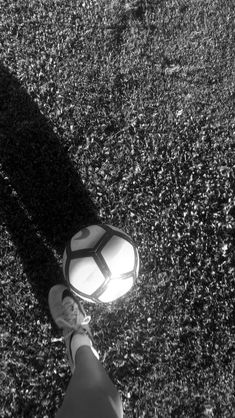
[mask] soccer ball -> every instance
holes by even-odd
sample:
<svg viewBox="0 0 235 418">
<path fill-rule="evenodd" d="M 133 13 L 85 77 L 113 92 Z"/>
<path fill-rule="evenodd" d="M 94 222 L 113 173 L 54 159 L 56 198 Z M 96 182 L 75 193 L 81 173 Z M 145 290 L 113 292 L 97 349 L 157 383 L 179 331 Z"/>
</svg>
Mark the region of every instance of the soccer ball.
<svg viewBox="0 0 235 418">
<path fill-rule="evenodd" d="M 67 244 L 63 256 L 63 273 L 66 281 L 74 294 L 87 301 L 95 303 L 99 302 L 104 303 L 110 303 L 124 295 L 132 288 L 137 279 L 139 271 L 139 257 L 137 249 L 130 236 L 118 228 L 105 224 L 98 224 L 85 227 L 75 234 Z"/>
</svg>

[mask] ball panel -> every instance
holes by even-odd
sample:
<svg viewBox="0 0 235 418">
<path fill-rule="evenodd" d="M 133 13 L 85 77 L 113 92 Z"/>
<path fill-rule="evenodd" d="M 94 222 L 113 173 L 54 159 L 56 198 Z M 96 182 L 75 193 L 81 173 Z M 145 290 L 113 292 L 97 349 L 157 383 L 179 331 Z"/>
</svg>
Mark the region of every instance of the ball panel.
<svg viewBox="0 0 235 418">
<path fill-rule="evenodd" d="M 70 289 L 75 296 L 80 298 L 88 302 L 95 303 L 98 301 L 96 300 L 95 300 L 79 292 L 78 292 L 76 288 L 74 288 L 70 283 Z"/>
<path fill-rule="evenodd" d="M 102 250 L 101 253 L 105 260 L 112 274 L 112 275 L 116 276 L 133 270 L 135 265 L 135 254 L 133 246 L 123 238 L 114 235 L 107 243 Z"/>
<path fill-rule="evenodd" d="M 102 294 L 103 295 L 100 295 L 98 299 L 102 302 L 107 303 L 112 302 L 127 293 L 132 287 L 134 283 L 134 280 L 132 275 L 131 277 L 124 279 L 112 279 L 108 282 L 107 287 Z"/>
<path fill-rule="evenodd" d="M 69 267 L 69 281 L 74 288 L 83 293 L 89 296 L 99 288 L 103 283 L 105 279 L 103 275 L 95 261 L 92 257 L 84 257 L 77 259 L 71 259 Z"/>
<path fill-rule="evenodd" d="M 63 262 L 62 266 L 63 272 L 64 277 L 66 277 L 65 268 L 67 257 L 67 253 L 65 248 L 63 255 Z"/>
<path fill-rule="evenodd" d="M 84 228 L 72 237 L 71 242 L 71 248 L 72 252 L 77 250 L 90 248 L 94 248 L 99 241 L 105 233 L 105 231 L 101 226 L 95 225 L 91 225 L 85 228 Z"/>
<path fill-rule="evenodd" d="M 139 273 L 140 263 L 139 254 L 137 248 L 135 248 L 135 266 L 136 278 L 137 278 Z"/>
</svg>

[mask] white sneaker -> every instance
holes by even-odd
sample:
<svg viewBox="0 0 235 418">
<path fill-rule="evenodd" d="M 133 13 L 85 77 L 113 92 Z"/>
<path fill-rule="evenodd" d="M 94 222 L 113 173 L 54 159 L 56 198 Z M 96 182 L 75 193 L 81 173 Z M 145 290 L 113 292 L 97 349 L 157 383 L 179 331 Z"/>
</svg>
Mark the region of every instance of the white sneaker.
<svg viewBox="0 0 235 418">
<path fill-rule="evenodd" d="M 63 335 L 65 339 L 69 363 L 72 373 L 75 371 L 75 356 L 78 349 L 79 348 L 84 345 L 90 346 L 95 356 L 99 359 L 99 355 L 93 346 L 93 338 L 90 330 L 89 323 L 92 317 L 87 316 L 81 302 L 79 302 L 68 288 L 61 284 L 59 284 L 52 287 L 49 292 L 48 298 L 49 308 L 53 319 L 59 328 L 63 330 Z"/>
</svg>

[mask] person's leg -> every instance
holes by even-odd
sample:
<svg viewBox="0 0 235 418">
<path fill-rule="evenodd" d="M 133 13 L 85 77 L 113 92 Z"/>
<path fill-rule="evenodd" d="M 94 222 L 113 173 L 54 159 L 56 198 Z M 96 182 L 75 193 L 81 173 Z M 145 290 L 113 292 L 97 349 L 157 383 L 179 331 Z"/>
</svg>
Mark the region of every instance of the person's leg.
<svg viewBox="0 0 235 418">
<path fill-rule="evenodd" d="M 86 346 L 81 346 L 77 351 L 75 358 L 76 368 L 68 386 L 66 394 L 61 408 L 56 418 L 123 418 L 123 412 L 121 398 L 118 392 L 102 365 L 93 353 L 90 347 Z"/>
<path fill-rule="evenodd" d="M 98 353 L 93 346 L 93 338 L 89 327 L 90 317 L 86 315 L 83 306 L 64 285 L 56 285 L 51 288 L 49 293 L 48 300 L 51 314 L 56 324 L 63 332 L 72 376 L 68 386 L 62 406 L 55 418 L 123 418 L 123 414 L 121 398 L 117 390 L 100 362 Z"/>
</svg>

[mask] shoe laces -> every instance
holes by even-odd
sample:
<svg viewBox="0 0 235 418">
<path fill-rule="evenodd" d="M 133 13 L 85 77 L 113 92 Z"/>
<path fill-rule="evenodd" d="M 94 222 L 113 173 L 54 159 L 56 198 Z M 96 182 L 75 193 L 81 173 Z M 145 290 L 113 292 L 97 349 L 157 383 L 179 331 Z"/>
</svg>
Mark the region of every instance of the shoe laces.
<svg viewBox="0 0 235 418">
<path fill-rule="evenodd" d="M 84 329 L 84 326 L 88 325 L 91 319 L 91 316 L 85 315 L 80 323 L 79 318 L 80 320 L 83 315 L 80 311 L 77 304 L 76 304 L 72 298 L 68 297 L 63 302 L 64 307 L 65 309 L 65 313 L 66 313 L 64 317 L 62 316 L 57 318 L 57 323 L 59 322 L 62 326 L 66 328 L 71 330 L 68 335 L 75 331 L 79 331 L 81 333 L 86 333 L 86 329 Z"/>
</svg>

